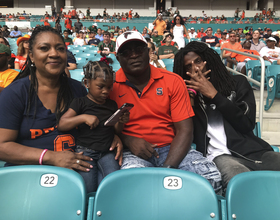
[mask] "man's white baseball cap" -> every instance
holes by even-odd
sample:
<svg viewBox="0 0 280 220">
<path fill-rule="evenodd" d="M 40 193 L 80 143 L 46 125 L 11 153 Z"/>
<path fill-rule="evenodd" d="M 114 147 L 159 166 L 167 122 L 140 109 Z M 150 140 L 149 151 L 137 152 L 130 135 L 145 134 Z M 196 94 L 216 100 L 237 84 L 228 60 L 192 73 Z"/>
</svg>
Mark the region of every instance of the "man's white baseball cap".
<svg viewBox="0 0 280 220">
<path fill-rule="evenodd" d="M 116 41 L 116 45 L 115 50 L 117 54 L 119 50 L 124 44 L 125 44 L 132 41 L 140 41 L 146 44 L 147 44 L 147 42 L 140 32 L 136 31 L 127 31 L 117 37 Z"/>
</svg>

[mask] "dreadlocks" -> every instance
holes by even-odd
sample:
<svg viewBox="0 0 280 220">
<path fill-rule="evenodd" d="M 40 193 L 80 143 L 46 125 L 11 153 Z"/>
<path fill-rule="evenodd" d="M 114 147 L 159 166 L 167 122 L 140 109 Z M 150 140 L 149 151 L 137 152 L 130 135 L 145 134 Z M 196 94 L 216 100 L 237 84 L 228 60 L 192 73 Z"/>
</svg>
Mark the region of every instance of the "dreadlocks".
<svg viewBox="0 0 280 220">
<path fill-rule="evenodd" d="M 219 92 L 226 97 L 229 96 L 234 89 L 234 80 L 231 76 L 222 62 L 217 52 L 210 48 L 204 43 L 195 41 L 189 43 L 177 53 L 174 59 L 174 63 L 173 72 L 176 73 L 185 79 L 189 79 L 184 68 L 184 57 L 188 52 L 193 52 L 200 56 L 202 60 L 207 62 L 206 65 L 206 69 L 212 71 L 208 74 L 210 77 L 210 81 L 216 89 Z"/>
<path fill-rule="evenodd" d="M 73 99 L 73 95 L 70 87 L 68 82 L 68 78 L 64 70 L 59 79 L 60 83 L 60 88 L 58 92 L 55 112 L 57 121 L 58 121 L 62 115 L 69 107 L 70 103 Z M 38 91 L 38 83 L 36 73 L 36 66 L 32 62 L 28 54 L 26 62 L 24 66 L 19 74 L 14 81 L 25 77 L 30 75 L 30 84 L 28 94 L 28 98 L 27 115 L 29 115 L 31 104 L 33 101 L 37 107 L 37 100 L 35 95 Z M 34 29 L 29 40 L 29 51 L 32 52 L 34 46 L 37 40 L 39 40 L 39 36 L 44 33 L 49 32 L 53 33 L 59 36 L 62 42 L 64 42 L 63 38 L 56 30 L 51 27 L 47 26 L 39 26 Z M 36 108 L 35 106 L 34 115 L 34 119 L 36 116 Z"/>
</svg>

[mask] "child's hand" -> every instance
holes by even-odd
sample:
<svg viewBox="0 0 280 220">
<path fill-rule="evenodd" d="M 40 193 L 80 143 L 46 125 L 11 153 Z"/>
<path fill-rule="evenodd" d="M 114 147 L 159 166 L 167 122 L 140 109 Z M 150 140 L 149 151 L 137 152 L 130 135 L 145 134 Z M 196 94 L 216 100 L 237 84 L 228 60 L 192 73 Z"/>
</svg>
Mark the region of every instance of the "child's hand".
<svg viewBox="0 0 280 220">
<path fill-rule="evenodd" d="M 87 124 L 90 128 L 91 129 L 92 129 L 98 126 L 99 122 L 99 120 L 96 116 L 92 115 L 89 115 L 85 114 L 85 124 Z"/>
<path fill-rule="evenodd" d="M 124 115 L 119 118 L 119 122 L 124 124 L 128 122 L 129 120 L 129 118 L 130 112 L 128 111 L 124 113 Z"/>
<path fill-rule="evenodd" d="M 120 139 L 117 135 L 114 135 L 114 139 L 111 145 L 110 150 L 111 151 L 115 150 L 116 153 L 115 160 L 119 160 L 119 164 L 120 166 L 122 165 L 123 155 L 123 145 Z"/>
</svg>

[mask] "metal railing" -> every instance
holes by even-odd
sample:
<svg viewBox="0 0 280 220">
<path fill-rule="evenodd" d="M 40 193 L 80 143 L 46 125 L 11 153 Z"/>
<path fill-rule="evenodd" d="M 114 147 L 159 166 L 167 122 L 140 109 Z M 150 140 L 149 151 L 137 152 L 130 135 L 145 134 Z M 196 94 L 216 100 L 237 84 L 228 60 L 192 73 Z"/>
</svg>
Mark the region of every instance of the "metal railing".
<svg viewBox="0 0 280 220">
<path fill-rule="evenodd" d="M 237 71 L 231 68 L 227 67 L 226 68 L 231 72 L 235 74 L 241 75 L 247 78 L 247 80 L 255 84 L 260 87 L 260 96 L 259 109 L 259 113 L 260 131 L 262 135 L 263 116 L 264 106 L 264 99 L 263 101 L 264 96 L 264 92 L 265 74 L 265 63 L 263 58 L 259 56 L 246 53 L 227 48 L 223 48 L 222 50 L 221 48 L 221 55 L 220 55 L 222 60 L 225 59 L 221 56 L 223 55 L 223 51 L 228 51 L 254 58 L 258 59 L 260 61 L 261 67 L 261 81 L 259 82 Z"/>
</svg>

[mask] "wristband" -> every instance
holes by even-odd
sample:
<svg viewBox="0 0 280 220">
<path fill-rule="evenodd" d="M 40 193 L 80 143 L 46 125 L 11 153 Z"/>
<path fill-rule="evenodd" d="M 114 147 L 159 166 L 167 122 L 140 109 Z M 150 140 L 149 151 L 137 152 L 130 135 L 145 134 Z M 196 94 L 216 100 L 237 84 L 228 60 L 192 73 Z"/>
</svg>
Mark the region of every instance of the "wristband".
<svg viewBox="0 0 280 220">
<path fill-rule="evenodd" d="M 44 149 L 40 156 L 39 160 L 39 164 L 42 165 L 44 164 L 42 164 L 43 158 L 45 154 L 48 150 L 49 149 Z"/>
<path fill-rule="evenodd" d="M 197 94 L 197 93 L 194 89 L 189 88 L 186 90 L 193 92 L 196 96 Z"/>
</svg>

